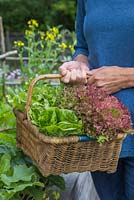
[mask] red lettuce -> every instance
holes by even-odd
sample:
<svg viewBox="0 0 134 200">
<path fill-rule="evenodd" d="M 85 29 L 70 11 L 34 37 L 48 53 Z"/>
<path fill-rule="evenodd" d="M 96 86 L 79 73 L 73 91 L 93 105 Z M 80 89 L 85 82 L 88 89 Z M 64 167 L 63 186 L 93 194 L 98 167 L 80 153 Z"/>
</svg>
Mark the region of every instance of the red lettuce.
<svg viewBox="0 0 134 200">
<path fill-rule="evenodd" d="M 95 84 L 94 84 L 90 86 L 88 85 L 75 85 L 71 86 L 71 85 L 66 86 L 61 94 L 58 99 L 60 107 L 71 109 L 75 112 L 79 119 L 82 120 L 83 124 L 83 128 L 86 135 L 92 136 L 98 138 L 101 136 L 104 136 L 106 140 L 112 139 L 114 137 L 119 133 L 124 133 L 131 129 L 131 125 L 130 114 L 127 108 L 121 103 L 119 99 L 111 95 L 106 94 L 102 89 L 98 88 L 97 88 Z"/>
</svg>

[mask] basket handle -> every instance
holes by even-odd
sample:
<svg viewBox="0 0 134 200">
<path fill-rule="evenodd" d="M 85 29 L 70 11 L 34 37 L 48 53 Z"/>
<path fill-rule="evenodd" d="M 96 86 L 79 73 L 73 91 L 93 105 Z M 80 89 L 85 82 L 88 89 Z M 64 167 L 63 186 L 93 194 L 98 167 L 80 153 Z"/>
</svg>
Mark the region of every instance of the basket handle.
<svg viewBox="0 0 134 200">
<path fill-rule="evenodd" d="M 31 106 L 32 97 L 33 89 L 36 83 L 41 80 L 46 79 L 59 79 L 63 77 L 59 74 L 46 74 L 44 75 L 39 75 L 37 78 L 33 79 L 29 87 L 27 97 L 25 109 L 26 119 L 30 120 L 29 114 L 30 104 Z"/>
</svg>

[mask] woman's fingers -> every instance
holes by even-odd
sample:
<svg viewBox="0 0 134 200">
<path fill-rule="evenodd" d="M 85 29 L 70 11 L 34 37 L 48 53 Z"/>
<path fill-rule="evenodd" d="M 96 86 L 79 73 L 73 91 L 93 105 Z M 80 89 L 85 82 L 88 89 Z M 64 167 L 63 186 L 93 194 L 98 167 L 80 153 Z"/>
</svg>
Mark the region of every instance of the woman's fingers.
<svg viewBox="0 0 134 200">
<path fill-rule="evenodd" d="M 76 79 L 78 83 L 87 83 L 87 75 L 86 71 L 82 70 L 77 70 L 76 76 L 77 74 L 77 79 Z"/>
<path fill-rule="evenodd" d="M 75 83 L 87 83 L 87 76 L 85 71 L 77 70 L 73 69 L 72 71 L 67 71 L 66 75 L 61 78 L 62 81 L 66 83 L 70 83 L 69 82 L 73 83 L 77 82 Z"/>
<path fill-rule="evenodd" d="M 72 82 L 73 84 L 74 82 L 79 83 L 83 82 L 86 83 L 87 81 L 87 74 L 89 70 L 88 66 L 83 63 L 76 61 L 69 61 L 71 62 L 66 62 L 62 64 L 59 68 L 60 74 L 63 76 L 61 80 L 66 83 Z"/>
<path fill-rule="evenodd" d="M 67 73 L 68 69 L 66 63 L 62 64 L 59 68 L 59 71 L 62 76 L 65 76 Z"/>
<path fill-rule="evenodd" d="M 70 81 L 72 82 L 76 82 L 77 78 L 77 70 L 73 69 L 71 72 L 70 77 Z"/>
<path fill-rule="evenodd" d="M 61 78 L 61 80 L 65 83 L 69 83 L 70 81 L 71 76 L 71 72 L 69 71 L 67 71 L 66 75 Z"/>
<path fill-rule="evenodd" d="M 70 74 L 70 82 L 75 83 L 73 82 L 80 83 L 87 83 L 87 76 L 86 71 L 82 70 L 84 71 L 78 70 L 73 69 Z"/>
<path fill-rule="evenodd" d="M 87 83 L 87 71 L 82 70 L 81 72 L 82 82 Z"/>
</svg>

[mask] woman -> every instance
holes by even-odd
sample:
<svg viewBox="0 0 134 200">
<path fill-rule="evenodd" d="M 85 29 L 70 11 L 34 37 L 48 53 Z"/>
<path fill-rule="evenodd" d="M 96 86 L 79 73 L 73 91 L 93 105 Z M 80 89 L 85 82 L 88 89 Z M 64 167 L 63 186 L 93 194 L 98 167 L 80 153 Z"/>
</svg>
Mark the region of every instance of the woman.
<svg viewBox="0 0 134 200">
<path fill-rule="evenodd" d="M 119 98 L 130 111 L 131 115 L 132 124 L 134 124 L 134 0 L 120 0 L 116 1 L 110 0 L 78 0 L 76 23 L 77 44 L 75 46 L 75 53 L 72 61 L 64 63 L 59 69 L 63 77 L 63 81 L 66 83 L 71 82 L 81 82 L 79 81 L 87 82 L 86 74 L 90 75 L 88 82 L 90 84 L 96 83 L 98 87 L 102 88 L 109 94 L 114 95 Z M 134 135 L 130 135 L 124 140 L 120 156 L 117 172 L 112 174 L 97 171 L 91 174 L 97 191 L 101 200 L 132 200 L 134 197 Z"/>
</svg>

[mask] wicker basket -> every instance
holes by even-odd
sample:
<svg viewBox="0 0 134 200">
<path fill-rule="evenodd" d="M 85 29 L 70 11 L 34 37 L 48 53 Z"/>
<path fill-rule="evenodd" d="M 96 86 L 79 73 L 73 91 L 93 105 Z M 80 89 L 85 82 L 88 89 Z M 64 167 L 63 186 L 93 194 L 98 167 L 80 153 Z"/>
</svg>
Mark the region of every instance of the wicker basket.
<svg viewBox="0 0 134 200">
<path fill-rule="evenodd" d="M 27 155 L 31 157 L 35 164 L 43 175 L 46 176 L 50 174 L 57 175 L 63 173 L 79 172 L 90 171 L 97 171 L 95 170 L 105 171 L 109 173 L 115 172 L 117 167 L 118 161 L 123 139 L 126 137 L 126 134 L 120 134 L 113 140 L 109 142 L 106 142 L 102 145 L 95 141 L 97 140 L 82 141 L 78 141 L 81 139 L 77 136 L 71 136 L 59 138 L 60 137 L 49 137 L 44 135 L 43 133 L 39 132 L 38 128 L 32 124 L 29 118 L 28 114 L 31 102 L 32 94 L 33 89 L 35 84 L 40 80 L 45 79 L 53 79 L 60 78 L 60 75 L 53 75 L 50 74 L 46 75 L 42 75 L 33 80 L 29 88 L 28 93 L 25 112 L 23 113 L 17 110 L 14 110 L 17 120 L 17 146 L 23 150 Z"/>
</svg>

